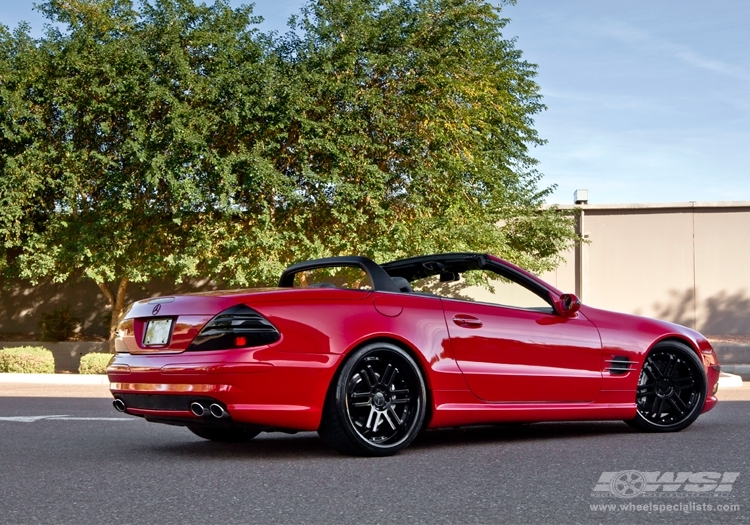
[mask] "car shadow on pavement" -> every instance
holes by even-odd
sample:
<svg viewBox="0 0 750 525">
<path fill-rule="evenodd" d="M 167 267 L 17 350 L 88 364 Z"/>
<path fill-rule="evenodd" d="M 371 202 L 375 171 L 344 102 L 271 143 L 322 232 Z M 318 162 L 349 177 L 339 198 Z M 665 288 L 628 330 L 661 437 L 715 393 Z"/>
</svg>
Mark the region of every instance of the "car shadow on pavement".
<svg viewBox="0 0 750 525">
<path fill-rule="evenodd" d="M 315 432 L 302 432 L 294 435 L 289 435 L 281 433 L 265 433 L 250 441 L 242 443 L 227 443 L 207 441 L 196 437 L 194 441 L 165 444 L 149 447 L 150 451 L 160 455 L 169 455 L 194 459 L 220 460 L 233 459 L 278 459 L 328 457 L 340 456 L 325 444 Z"/>
<path fill-rule="evenodd" d="M 622 422 L 587 422 L 567 423 L 504 424 L 430 430 L 424 433 L 407 449 L 405 453 L 423 451 L 438 447 L 448 447 L 495 443 L 502 444 L 519 441 L 548 440 L 594 436 L 627 434 L 636 432 Z M 194 441 L 157 445 L 148 448 L 150 452 L 160 455 L 168 455 L 193 459 L 221 460 L 230 459 L 288 459 L 345 457 L 330 449 L 315 432 L 303 432 L 293 435 L 279 433 L 266 433 L 251 441 L 243 443 L 225 443 L 205 441 L 198 438 Z"/>
<path fill-rule="evenodd" d="M 501 424 L 431 430 L 424 433 L 412 447 L 426 448 L 456 445 L 495 443 L 499 444 L 520 441 L 547 440 L 557 440 L 567 438 L 576 438 L 636 433 L 623 422 L 613 421 L 605 422 L 569 422 L 559 423 Z"/>
</svg>

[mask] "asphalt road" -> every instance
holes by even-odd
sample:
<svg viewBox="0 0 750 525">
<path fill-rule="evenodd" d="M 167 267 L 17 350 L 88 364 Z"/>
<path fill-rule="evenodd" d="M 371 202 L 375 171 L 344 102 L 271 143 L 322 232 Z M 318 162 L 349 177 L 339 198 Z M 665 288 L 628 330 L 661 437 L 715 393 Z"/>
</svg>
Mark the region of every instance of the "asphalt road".
<svg viewBox="0 0 750 525">
<path fill-rule="evenodd" d="M 329 450 L 315 434 L 263 434 L 250 443 L 234 445 L 205 442 L 181 428 L 154 424 L 116 413 L 106 398 L 0 397 L 0 523 L 100 524 L 115 523 L 201 524 L 208 523 L 333 523 L 338 524 L 485 523 L 553 524 L 570 523 L 750 523 L 750 401 L 725 401 L 684 432 L 658 435 L 639 434 L 620 422 L 539 424 L 517 427 L 484 427 L 431 431 L 399 456 L 378 459 L 343 457 Z M 694 493 L 679 485 L 676 492 L 657 498 L 641 494 L 631 498 L 615 497 L 613 490 L 593 491 L 603 474 L 632 470 L 638 475 L 655 472 L 740 472 L 730 491 Z M 719 504 L 731 510 L 717 511 Z M 615 505 L 614 509 L 593 506 Z"/>
</svg>

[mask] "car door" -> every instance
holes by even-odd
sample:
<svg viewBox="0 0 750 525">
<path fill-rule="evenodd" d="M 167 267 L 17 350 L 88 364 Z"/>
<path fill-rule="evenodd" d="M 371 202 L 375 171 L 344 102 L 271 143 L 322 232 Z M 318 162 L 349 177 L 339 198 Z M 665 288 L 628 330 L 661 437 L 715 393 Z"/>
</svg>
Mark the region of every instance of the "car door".
<svg viewBox="0 0 750 525">
<path fill-rule="evenodd" d="M 470 388 L 479 399 L 495 403 L 552 402 L 590 402 L 596 398 L 601 388 L 601 343 L 597 329 L 580 312 L 571 317 L 564 317 L 555 312 L 548 297 L 538 289 L 531 290 L 528 282 L 514 280 L 485 269 L 473 278 L 466 274 L 461 275 L 462 282 L 438 285 L 454 354 Z"/>
</svg>

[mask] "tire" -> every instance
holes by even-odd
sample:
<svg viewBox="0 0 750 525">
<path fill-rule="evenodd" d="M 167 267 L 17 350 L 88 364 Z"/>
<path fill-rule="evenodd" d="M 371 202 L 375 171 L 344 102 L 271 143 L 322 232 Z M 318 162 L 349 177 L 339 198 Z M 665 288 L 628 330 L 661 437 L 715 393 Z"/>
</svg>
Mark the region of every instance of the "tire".
<svg viewBox="0 0 750 525">
<path fill-rule="evenodd" d="M 652 432 L 673 432 L 682 430 L 692 424 L 702 411 L 707 396 L 707 379 L 703 364 L 695 352 L 685 345 L 674 341 L 667 341 L 656 345 L 647 356 L 640 375 L 636 392 L 637 413 L 635 419 L 624 421 L 637 430 Z"/>
<path fill-rule="evenodd" d="M 188 426 L 187 428 L 194 434 L 204 439 L 220 442 L 228 442 L 237 443 L 250 441 L 260 433 L 260 431 L 256 431 L 233 428 L 219 428 L 204 426 Z"/>
<path fill-rule="evenodd" d="M 319 434 L 330 447 L 345 455 L 388 456 L 400 452 L 414 440 L 425 425 L 427 398 L 427 392 L 424 379 L 417 364 L 407 352 L 392 344 L 380 342 L 366 345 L 353 353 L 337 375 L 329 391 L 324 408 Z"/>
</svg>

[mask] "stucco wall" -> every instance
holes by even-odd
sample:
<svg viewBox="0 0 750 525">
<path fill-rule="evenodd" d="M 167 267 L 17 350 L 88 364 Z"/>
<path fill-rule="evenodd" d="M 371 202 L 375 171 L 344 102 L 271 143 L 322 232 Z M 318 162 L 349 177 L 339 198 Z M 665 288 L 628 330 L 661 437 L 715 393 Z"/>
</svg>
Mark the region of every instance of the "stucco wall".
<svg viewBox="0 0 750 525">
<path fill-rule="evenodd" d="M 683 203 L 658 205 L 581 206 L 583 231 L 589 242 L 567 254 L 566 264 L 543 276 L 562 289 L 579 293 L 584 303 L 603 308 L 664 319 L 695 328 L 707 334 L 750 334 L 750 203 Z"/>
</svg>

